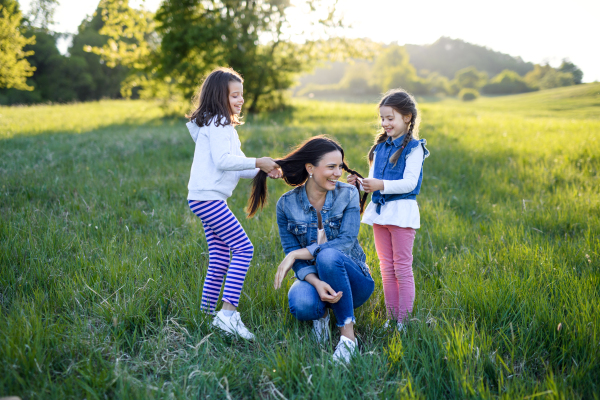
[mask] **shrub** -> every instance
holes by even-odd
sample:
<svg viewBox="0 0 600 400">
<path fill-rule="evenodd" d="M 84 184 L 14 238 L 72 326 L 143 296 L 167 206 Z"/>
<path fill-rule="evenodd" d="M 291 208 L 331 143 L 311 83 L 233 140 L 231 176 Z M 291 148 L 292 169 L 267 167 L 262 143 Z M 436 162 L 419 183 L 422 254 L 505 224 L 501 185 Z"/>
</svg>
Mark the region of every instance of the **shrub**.
<svg viewBox="0 0 600 400">
<path fill-rule="evenodd" d="M 515 72 L 510 70 L 505 70 L 496 76 L 487 84 L 482 88 L 482 92 L 488 94 L 514 94 L 527 92 L 532 90 L 527 84 L 524 79 Z"/>
<path fill-rule="evenodd" d="M 479 92 L 475 89 L 467 88 L 463 88 L 459 93 L 457 97 L 463 101 L 471 101 L 477 99 L 479 96 Z"/>
</svg>

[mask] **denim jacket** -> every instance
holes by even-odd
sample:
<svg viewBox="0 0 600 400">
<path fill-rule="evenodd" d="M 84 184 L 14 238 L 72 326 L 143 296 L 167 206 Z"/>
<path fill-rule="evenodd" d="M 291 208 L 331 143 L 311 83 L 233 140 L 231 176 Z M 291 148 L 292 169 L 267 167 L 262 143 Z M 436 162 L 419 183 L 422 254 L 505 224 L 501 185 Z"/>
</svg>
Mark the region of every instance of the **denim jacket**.
<svg viewBox="0 0 600 400">
<path fill-rule="evenodd" d="M 365 262 L 366 258 L 365 254 L 357 240 L 360 224 L 360 217 L 359 194 L 354 186 L 337 181 L 335 190 L 327 192 L 325 202 L 321 211 L 322 222 L 327 238 L 327 243 L 317 244 L 318 228 L 317 210 L 309 203 L 304 184 L 282 195 L 277 204 L 277 220 L 282 246 L 286 255 L 292 251 L 306 247 L 315 258 L 320 251 L 327 248 L 335 248 L 349 257 L 362 269 L 364 274 L 369 274 L 369 269 Z M 296 260 L 293 269 L 298 279 L 304 280 L 307 274 L 313 273 L 318 274 L 314 260 Z"/>
<path fill-rule="evenodd" d="M 394 140 L 390 138 L 378 145 L 375 150 L 376 155 L 373 173 L 373 177 L 377 179 L 386 180 L 396 180 L 403 179 L 404 171 L 406 164 L 406 160 L 410 155 L 414 149 L 421 145 L 424 151 L 423 162 L 429 155 L 429 150 L 425 147 L 426 143 L 425 139 L 418 140 L 412 139 L 406 146 L 395 164 L 390 163 L 389 160 L 396 151 L 398 150 L 404 139 L 404 134 L 402 136 Z M 423 178 L 423 170 L 422 167 L 417 185 L 414 190 L 409 193 L 395 194 L 383 194 L 379 191 L 375 191 L 372 196 L 372 202 L 377 204 L 376 212 L 379 214 L 382 205 L 389 201 L 404 199 L 413 199 L 419 194 Z"/>
</svg>

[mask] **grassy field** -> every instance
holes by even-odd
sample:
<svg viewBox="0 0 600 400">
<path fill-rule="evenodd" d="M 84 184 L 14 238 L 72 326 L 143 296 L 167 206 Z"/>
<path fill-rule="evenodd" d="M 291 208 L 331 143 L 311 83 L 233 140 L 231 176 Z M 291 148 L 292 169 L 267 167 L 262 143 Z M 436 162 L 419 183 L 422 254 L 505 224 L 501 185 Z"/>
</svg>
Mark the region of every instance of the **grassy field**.
<svg viewBox="0 0 600 400">
<path fill-rule="evenodd" d="M 16 395 L 29 399 L 267 398 L 271 399 L 364 398 L 520 398 L 527 399 L 600 398 L 600 84 L 591 84 L 536 93 L 462 103 L 451 100 L 422 104 L 421 136 L 427 139 L 431 157 L 426 160 L 423 188 L 419 198 L 422 220 L 414 246 L 417 299 L 408 332 L 400 336 L 380 328 L 385 319 L 382 286 L 370 227 L 364 225 L 359 234 L 376 282 L 376 290 L 369 302 L 357 310 L 357 330 L 363 343 L 362 355 L 346 368 L 329 364 L 334 343 L 322 348 L 311 338 L 311 325 L 297 322 L 288 312 L 286 290 L 272 290 L 274 272 L 283 255 L 276 231 L 274 202 L 287 189 L 281 182 L 270 182 L 270 204 L 257 218 L 245 220 L 244 209 L 249 192 L 248 182 L 242 182 L 229 202 L 257 249 L 239 306 L 245 322 L 258 337 L 254 343 L 224 337 L 210 329 L 210 320 L 198 311 L 207 262 L 207 249 L 200 221 L 186 207 L 187 184 L 194 146 L 182 120 L 165 119 L 156 104 L 139 101 L 109 101 L 76 105 L 0 108 L 0 396 Z M 351 167 L 367 173 L 366 155 L 377 125 L 375 105 L 297 101 L 289 111 L 255 116 L 238 129 L 247 156 L 281 155 L 300 140 L 324 132 L 343 144 Z"/>
</svg>

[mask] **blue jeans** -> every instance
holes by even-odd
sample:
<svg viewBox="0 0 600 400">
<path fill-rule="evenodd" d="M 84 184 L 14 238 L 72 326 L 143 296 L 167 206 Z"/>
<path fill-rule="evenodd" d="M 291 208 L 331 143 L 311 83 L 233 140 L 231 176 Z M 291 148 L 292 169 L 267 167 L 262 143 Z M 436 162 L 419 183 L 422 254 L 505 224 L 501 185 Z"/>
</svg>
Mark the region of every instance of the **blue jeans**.
<svg viewBox="0 0 600 400">
<path fill-rule="evenodd" d="M 323 316 L 326 308 L 332 308 L 336 318 L 338 327 L 342 327 L 348 323 L 355 323 L 354 309 L 364 304 L 374 291 L 374 282 L 370 275 L 366 273 L 351 259 L 338 250 L 328 247 L 317 254 L 316 263 L 319 279 L 329 284 L 336 292 L 343 291 L 341 299 L 335 304 L 328 303 L 321 300 L 317 291 L 309 282 L 298 280 L 293 284 L 288 293 L 288 298 L 290 311 L 294 317 L 301 321 L 316 320 Z"/>
</svg>

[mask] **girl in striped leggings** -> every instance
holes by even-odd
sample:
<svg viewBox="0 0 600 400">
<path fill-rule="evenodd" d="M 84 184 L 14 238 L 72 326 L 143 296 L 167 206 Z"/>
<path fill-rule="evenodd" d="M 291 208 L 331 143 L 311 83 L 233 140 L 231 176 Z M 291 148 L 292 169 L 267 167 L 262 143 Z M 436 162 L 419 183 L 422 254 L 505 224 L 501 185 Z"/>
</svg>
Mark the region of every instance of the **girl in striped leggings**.
<svg viewBox="0 0 600 400">
<path fill-rule="evenodd" d="M 223 290 L 223 306 L 214 318 L 213 325 L 230 334 L 236 334 L 249 340 L 254 338 L 242 322 L 239 314 L 236 310 L 247 271 L 253 255 L 253 246 L 240 223 L 228 207 L 226 201 L 231 195 L 240 178 L 253 178 L 260 169 L 273 178 L 280 178 L 280 171 L 276 163 L 270 157 L 256 158 L 247 158 L 241 150 L 241 145 L 235 126 L 240 124 L 239 117 L 243 103 L 243 81 L 240 75 L 230 68 L 218 68 L 211 72 L 204 81 L 200 89 L 198 108 L 189 116 L 188 129 L 196 144 L 189 185 L 188 203 L 191 209 L 202 220 L 209 251 L 209 263 L 203 289 L 201 309 L 206 313 L 214 314 L 225 277 L 225 286 Z"/>
</svg>

